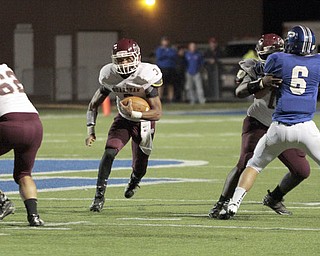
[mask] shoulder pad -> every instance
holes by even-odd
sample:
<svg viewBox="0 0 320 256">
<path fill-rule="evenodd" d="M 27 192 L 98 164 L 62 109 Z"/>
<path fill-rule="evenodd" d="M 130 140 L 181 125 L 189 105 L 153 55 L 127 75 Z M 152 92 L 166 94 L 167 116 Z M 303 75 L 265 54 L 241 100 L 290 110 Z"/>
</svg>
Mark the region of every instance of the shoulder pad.
<svg viewBox="0 0 320 256">
<path fill-rule="evenodd" d="M 100 71 L 99 77 L 99 81 L 101 85 L 104 85 L 110 76 L 113 65 L 111 62 L 110 64 L 108 64 L 102 67 L 102 69 Z"/>
<path fill-rule="evenodd" d="M 256 76 L 261 74 L 257 74 L 256 66 L 259 62 L 258 60 L 252 59 L 247 59 L 240 61 L 239 64 L 242 70 L 243 70 L 251 77 L 255 79 L 257 78 L 258 77 Z"/>
<path fill-rule="evenodd" d="M 140 64 L 142 68 L 139 74 L 140 77 L 146 81 L 150 85 L 161 86 L 162 84 L 162 75 L 161 71 L 158 66 L 153 64 L 147 63 L 142 63 Z"/>
</svg>

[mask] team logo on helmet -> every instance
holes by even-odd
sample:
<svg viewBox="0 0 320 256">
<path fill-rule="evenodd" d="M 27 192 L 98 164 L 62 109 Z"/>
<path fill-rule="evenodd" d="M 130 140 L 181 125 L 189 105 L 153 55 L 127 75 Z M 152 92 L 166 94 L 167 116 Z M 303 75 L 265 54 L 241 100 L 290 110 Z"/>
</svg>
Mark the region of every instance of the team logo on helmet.
<svg viewBox="0 0 320 256">
<path fill-rule="evenodd" d="M 285 41 L 285 52 L 300 55 L 307 55 L 312 54 L 315 49 L 315 36 L 312 30 L 308 27 L 299 25 L 294 27 L 290 30 L 288 31 L 286 40 Z"/>
</svg>

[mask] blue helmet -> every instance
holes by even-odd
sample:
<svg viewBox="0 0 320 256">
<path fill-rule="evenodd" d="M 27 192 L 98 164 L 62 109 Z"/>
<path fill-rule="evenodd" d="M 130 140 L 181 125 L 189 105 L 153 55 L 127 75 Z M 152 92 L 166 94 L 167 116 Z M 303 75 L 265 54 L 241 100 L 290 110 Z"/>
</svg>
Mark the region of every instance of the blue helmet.
<svg viewBox="0 0 320 256">
<path fill-rule="evenodd" d="M 288 32 L 287 37 L 285 40 L 285 52 L 300 55 L 306 55 L 310 54 L 314 51 L 315 47 L 315 36 L 311 29 L 305 26 L 303 26 L 299 25 L 294 27 L 290 30 Z"/>
</svg>

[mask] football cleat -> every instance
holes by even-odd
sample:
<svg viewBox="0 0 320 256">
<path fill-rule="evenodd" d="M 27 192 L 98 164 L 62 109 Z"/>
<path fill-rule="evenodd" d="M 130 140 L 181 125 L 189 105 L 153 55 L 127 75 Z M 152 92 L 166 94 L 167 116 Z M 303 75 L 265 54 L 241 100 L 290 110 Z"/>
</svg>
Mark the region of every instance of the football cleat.
<svg viewBox="0 0 320 256">
<path fill-rule="evenodd" d="M 44 226 L 44 222 L 41 218 L 40 220 L 40 216 L 37 214 L 33 214 L 28 216 L 28 221 L 30 226 L 35 227 Z"/>
<path fill-rule="evenodd" d="M 223 220 L 227 220 L 230 219 L 231 215 L 228 212 L 228 208 L 229 200 L 228 200 L 226 201 L 225 201 L 220 212 L 219 213 L 217 217 L 217 219 Z"/>
<path fill-rule="evenodd" d="M 125 189 L 124 196 L 127 198 L 131 198 L 135 193 L 138 188 L 140 188 L 139 184 L 140 180 L 135 177 L 134 178 L 132 174 L 129 182 L 126 188 Z"/>
<path fill-rule="evenodd" d="M 96 212 L 100 212 L 103 208 L 105 200 L 104 196 L 100 197 L 95 197 L 90 207 L 90 211 Z"/>
<path fill-rule="evenodd" d="M 230 200 L 229 204 L 228 202 L 226 213 L 231 217 L 233 217 L 237 212 L 239 207 L 238 204 L 237 205 L 234 201 Z"/>
<path fill-rule="evenodd" d="M 105 200 L 104 193 L 105 195 L 106 186 L 98 186 L 96 189 L 96 193 L 92 203 L 90 207 L 90 211 L 96 212 L 100 212 L 103 208 Z"/>
<path fill-rule="evenodd" d="M 224 202 L 218 201 L 209 212 L 208 217 L 211 218 L 217 218 L 219 214 L 223 208 Z"/>
<path fill-rule="evenodd" d="M 13 203 L 8 199 L 7 198 L 4 202 L 0 203 L 0 220 L 2 220 L 7 216 L 14 213 L 15 209 L 15 207 Z"/>
<path fill-rule="evenodd" d="M 264 197 L 263 201 L 263 205 L 267 206 L 276 212 L 277 214 L 282 215 L 292 215 L 292 212 L 289 211 L 282 202 L 284 201 L 282 200 L 278 201 L 278 200 L 273 199 L 271 195 L 270 190 L 267 190 L 268 194 Z"/>
</svg>

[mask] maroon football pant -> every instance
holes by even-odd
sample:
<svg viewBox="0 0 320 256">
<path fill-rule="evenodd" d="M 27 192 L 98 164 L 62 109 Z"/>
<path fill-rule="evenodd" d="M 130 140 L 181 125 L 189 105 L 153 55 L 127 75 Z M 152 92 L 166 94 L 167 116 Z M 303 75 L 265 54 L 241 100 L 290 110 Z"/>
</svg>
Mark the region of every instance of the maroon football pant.
<svg viewBox="0 0 320 256">
<path fill-rule="evenodd" d="M 266 132 L 268 128 L 254 118 L 248 116 L 243 120 L 242 137 L 241 152 L 239 162 L 238 160 L 237 166 L 240 172 L 244 170 L 248 161 L 253 155 L 254 150 L 257 144 L 260 139 Z M 310 174 L 310 167 L 308 162 L 305 157 L 306 153 L 298 149 L 288 149 L 278 156 L 279 160 L 288 168 L 291 173 L 302 178 L 307 178 Z"/>
<path fill-rule="evenodd" d="M 109 148 L 116 149 L 118 153 L 129 141 L 131 137 L 132 141 L 131 144 L 132 150 L 132 164 L 133 172 L 137 178 L 141 179 L 145 175 L 147 168 L 149 156 L 143 153 L 139 146 L 141 141 L 140 126 L 140 122 L 133 122 L 126 119 L 119 115 L 114 118 L 114 121 L 110 129 L 108 134 L 108 138 L 106 144 L 106 149 Z M 151 124 L 153 131 L 155 128 L 155 121 Z"/>
<path fill-rule="evenodd" d="M 26 176 L 31 176 L 32 169 L 34 165 L 36 154 L 40 146 L 42 141 L 43 131 L 42 125 L 40 120 L 38 114 L 34 113 L 9 113 L 0 117 L 0 155 L 6 154 L 6 153 L 14 149 L 14 169 L 13 176 L 16 183 L 18 183 L 20 179 Z"/>
</svg>

